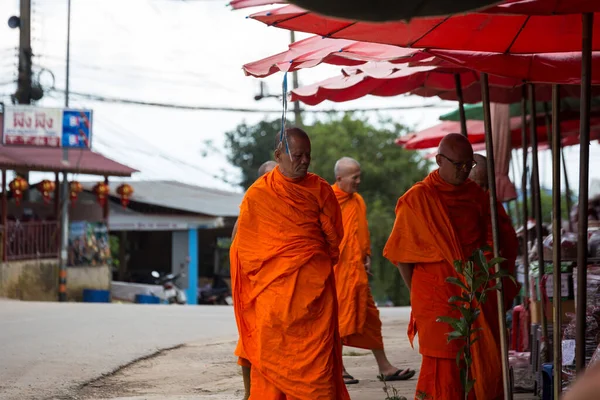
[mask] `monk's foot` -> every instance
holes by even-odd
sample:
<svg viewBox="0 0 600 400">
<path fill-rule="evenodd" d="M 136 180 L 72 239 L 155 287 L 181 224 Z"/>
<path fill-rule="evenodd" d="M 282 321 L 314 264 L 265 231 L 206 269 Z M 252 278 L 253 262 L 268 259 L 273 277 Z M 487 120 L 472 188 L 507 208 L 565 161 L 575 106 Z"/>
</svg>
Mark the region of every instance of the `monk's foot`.
<svg viewBox="0 0 600 400">
<path fill-rule="evenodd" d="M 396 381 L 407 380 L 413 377 L 416 373 L 415 371 L 409 368 L 403 369 L 391 368 L 384 371 L 380 371 L 380 374 L 383 375 L 385 381 Z"/>
</svg>

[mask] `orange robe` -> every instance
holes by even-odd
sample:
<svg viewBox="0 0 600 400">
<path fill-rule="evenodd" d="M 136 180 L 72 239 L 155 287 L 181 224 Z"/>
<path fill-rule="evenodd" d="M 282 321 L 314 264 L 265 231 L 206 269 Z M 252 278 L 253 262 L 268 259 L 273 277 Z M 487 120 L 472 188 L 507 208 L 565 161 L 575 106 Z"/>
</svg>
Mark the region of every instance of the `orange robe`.
<svg viewBox="0 0 600 400">
<path fill-rule="evenodd" d="M 417 184 L 398 200 L 396 211 L 396 219 L 392 233 L 384 249 L 384 256 L 395 264 L 401 263 L 414 264 L 411 287 L 411 298 L 412 312 L 408 332 L 412 344 L 415 334 L 419 332 L 419 350 L 424 357 L 416 392 L 422 391 L 435 400 L 454 400 L 463 395 L 456 359 L 457 352 L 462 345 L 460 341 L 447 342 L 447 335 L 452 329 L 448 324 L 436 322 L 438 316 L 459 317 L 456 311 L 451 309 L 448 299 L 452 296 L 461 294 L 459 288 L 444 281 L 448 277 L 459 277 L 453 267 L 454 260 L 466 260 L 474 250 L 486 244 L 489 215 L 489 199 L 481 188 L 470 179 L 460 186 L 450 185 L 441 179 L 438 171 L 434 171 L 423 181 Z M 473 362 L 470 372 L 476 381 L 471 397 L 480 400 L 494 400 L 502 397 L 502 372 L 499 358 L 490 355 L 497 354 L 499 345 L 487 319 L 479 317 L 475 326 L 484 329 L 478 333 L 479 341 L 472 346 Z"/>
<path fill-rule="evenodd" d="M 311 173 L 298 181 L 287 178 L 276 168 L 273 172 L 258 179 L 248 190 L 240 207 L 237 233 L 230 250 L 231 269 L 235 316 L 240 337 L 237 353 L 252 364 L 250 400 L 348 400 L 349 396 L 342 377 L 341 339 L 339 335 L 336 294 L 333 267 L 339 259 L 339 245 L 343 236 L 341 212 L 332 189 L 324 180 Z"/>
<path fill-rule="evenodd" d="M 334 184 L 333 189 L 341 208 L 344 230 L 344 236 L 340 246 L 340 258 L 338 263 L 334 268 L 338 302 L 339 329 L 343 344 L 347 346 L 372 350 L 383 349 L 383 342 L 381 332 L 381 323 L 378 310 L 371 294 L 368 277 L 364 265 L 365 257 L 371 255 L 371 248 L 366 211 L 366 206 L 362 197 L 359 193 L 348 194 Z"/>
</svg>

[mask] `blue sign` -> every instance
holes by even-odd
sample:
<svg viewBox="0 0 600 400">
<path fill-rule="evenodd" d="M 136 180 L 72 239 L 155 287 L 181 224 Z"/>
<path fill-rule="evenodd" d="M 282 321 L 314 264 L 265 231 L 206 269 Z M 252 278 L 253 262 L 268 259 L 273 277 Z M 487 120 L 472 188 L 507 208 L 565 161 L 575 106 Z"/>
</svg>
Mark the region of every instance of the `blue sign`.
<svg viewBox="0 0 600 400">
<path fill-rule="evenodd" d="M 62 148 L 74 148 L 87 149 L 91 148 L 92 130 L 92 110 L 77 110 L 67 109 L 63 111 L 62 132 Z"/>
</svg>

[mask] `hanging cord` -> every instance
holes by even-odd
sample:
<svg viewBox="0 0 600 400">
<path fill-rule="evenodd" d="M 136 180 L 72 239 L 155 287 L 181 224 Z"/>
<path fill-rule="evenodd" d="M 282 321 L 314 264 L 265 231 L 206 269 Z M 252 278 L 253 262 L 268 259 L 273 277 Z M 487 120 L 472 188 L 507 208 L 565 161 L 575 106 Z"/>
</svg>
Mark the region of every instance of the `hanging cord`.
<svg viewBox="0 0 600 400">
<path fill-rule="evenodd" d="M 286 131 L 287 117 L 287 111 L 288 103 L 287 96 L 288 88 L 287 75 L 287 71 L 284 75 L 282 86 L 282 105 L 283 107 L 281 120 L 281 124 L 280 143 L 285 149 L 286 154 L 289 156 L 291 161 L 293 161 L 291 154 L 289 151 L 289 147 L 287 135 Z"/>
</svg>

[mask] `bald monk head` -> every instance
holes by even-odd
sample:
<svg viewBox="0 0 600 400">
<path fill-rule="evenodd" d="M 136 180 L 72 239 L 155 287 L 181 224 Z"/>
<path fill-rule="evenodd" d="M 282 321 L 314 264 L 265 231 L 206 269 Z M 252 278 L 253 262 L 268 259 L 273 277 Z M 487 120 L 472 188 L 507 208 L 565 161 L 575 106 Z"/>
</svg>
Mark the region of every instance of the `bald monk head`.
<svg viewBox="0 0 600 400">
<path fill-rule="evenodd" d="M 334 167 L 334 172 L 337 185 L 343 191 L 350 194 L 357 192 L 361 181 L 361 168 L 359 163 L 351 157 L 343 157 L 337 161 Z"/>
<path fill-rule="evenodd" d="M 287 149 L 285 139 L 280 142 L 280 134 L 277 134 L 276 147 L 274 155 L 281 173 L 288 178 L 297 179 L 304 178 L 308 172 L 311 159 L 311 143 L 307 133 L 299 128 L 292 127 L 286 129 L 287 143 Z"/>
<path fill-rule="evenodd" d="M 471 144 L 465 136 L 457 133 L 453 133 L 445 136 L 440 143 L 436 160 L 441 178 L 448 183 L 457 186 L 462 185 L 467 179 L 475 163 L 473 156 L 473 150 Z"/>
<path fill-rule="evenodd" d="M 269 172 L 274 169 L 277 165 L 278 164 L 274 161 L 268 161 L 264 163 L 259 167 L 258 172 L 259 177 Z"/>
<path fill-rule="evenodd" d="M 483 190 L 487 191 L 489 187 L 487 168 L 487 161 L 486 157 L 479 154 L 474 154 L 473 159 L 477 164 L 471 171 L 469 178 L 479 185 Z"/>
</svg>

